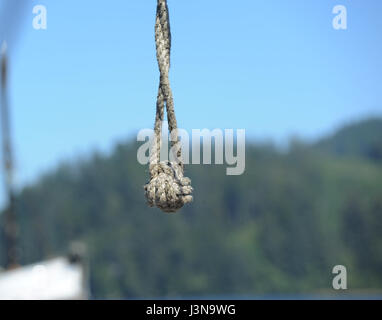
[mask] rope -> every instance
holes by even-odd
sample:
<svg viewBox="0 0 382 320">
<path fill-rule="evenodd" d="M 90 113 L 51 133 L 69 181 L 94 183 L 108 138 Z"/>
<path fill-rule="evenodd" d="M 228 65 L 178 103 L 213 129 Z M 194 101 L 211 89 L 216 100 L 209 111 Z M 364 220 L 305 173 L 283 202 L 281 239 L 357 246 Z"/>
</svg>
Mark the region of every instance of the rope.
<svg viewBox="0 0 382 320">
<path fill-rule="evenodd" d="M 157 58 L 160 74 L 160 81 L 157 99 L 155 124 L 154 129 L 154 142 L 151 150 L 149 171 L 150 173 L 150 179 L 149 183 L 145 185 L 145 193 L 149 206 L 153 207 L 156 206 L 165 212 L 175 212 L 185 204 L 192 201 L 192 193 L 191 180 L 183 176 L 184 172 L 184 167 L 181 157 L 182 157 L 181 144 L 179 140 L 172 93 L 169 80 L 171 41 L 171 34 L 167 0 L 157 0 L 157 6 L 155 30 L 155 34 Z M 168 124 L 171 137 L 171 148 L 174 152 L 175 161 L 166 161 L 160 162 L 161 136 L 165 104 L 166 104 Z"/>
</svg>

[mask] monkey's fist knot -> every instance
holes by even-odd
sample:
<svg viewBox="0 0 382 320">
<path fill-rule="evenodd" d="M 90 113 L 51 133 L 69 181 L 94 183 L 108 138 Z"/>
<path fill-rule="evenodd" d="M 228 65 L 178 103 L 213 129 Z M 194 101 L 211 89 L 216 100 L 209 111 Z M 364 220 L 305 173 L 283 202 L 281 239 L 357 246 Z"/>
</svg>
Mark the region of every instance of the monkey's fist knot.
<svg viewBox="0 0 382 320">
<path fill-rule="evenodd" d="M 191 185 L 191 180 L 188 178 L 183 176 L 183 169 L 181 165 L 175 162 L 170 162 L 166 161 L 153 164 L 150 164 L 150 182 L 144 186 L 145 189 L 145 193 L 149 206 L 153 207 L 155 206 L 166 212 L 171 213 L 175 212 L 185 204 L 190 202 L 193 200 L 192 193 L 193 189 Z"/>
</svg>

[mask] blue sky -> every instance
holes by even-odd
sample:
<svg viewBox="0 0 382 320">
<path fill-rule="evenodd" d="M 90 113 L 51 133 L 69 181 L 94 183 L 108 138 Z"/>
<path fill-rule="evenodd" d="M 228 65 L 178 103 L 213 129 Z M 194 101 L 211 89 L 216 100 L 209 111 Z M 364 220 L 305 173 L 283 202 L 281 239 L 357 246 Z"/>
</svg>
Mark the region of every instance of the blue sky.
<svg viewBox="0 0 382 320">
<path fill-rule="evenodd" d="M 382 0 L 236 0 L 169 0 L 173 41 L 171 79 L 179 126 L 189 130 L 193 128 L 245 128 L 249 138 L 261 140 L 270 139 L 282 144 L 295 135 L 311 140 L 326 134 L 348 121 L 382 113 Z M 11 81 L 12 125 L 16 161 L 17 181 L 19 185 L 32 181 L 40 174 L 64 160 L 86 155 L 93 150 L 109 150 L 117 142 L 134 136 L 138 129 L 153 127 L 159 73 L 155 57 L 154 28 L 156 0 L 131 0 L 89 1 L 25 0 L 30 8 L 24 14 L 19 36 L 11 38 Z M 33 30 L 32 25 L 32 6 L 38 4 L 46 5 L 48 14 L 48 30 Z M 348 29 L 340 31 L 332 28 L 333 8 L 337 4 L 346 5 L 348 13 Z"/>
</svg>

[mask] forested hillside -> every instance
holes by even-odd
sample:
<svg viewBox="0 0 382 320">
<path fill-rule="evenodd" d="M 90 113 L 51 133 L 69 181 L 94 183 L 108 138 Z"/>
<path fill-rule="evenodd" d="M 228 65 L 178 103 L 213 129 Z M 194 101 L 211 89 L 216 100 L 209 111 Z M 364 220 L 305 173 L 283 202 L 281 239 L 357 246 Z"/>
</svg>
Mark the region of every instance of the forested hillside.
<svg viewBox="0 0 382 320">
<path fill-rule="evenodd" d="M 316 146 L 319 149 L 339 155 L 346 156 L 360 157 L 367 158 L 374 161 L 382 161 L 382 119 L 374 118 L 366 121 L 362 121 L 355 124 L 349 124 L 331 136 L 318 142 Z"/>
<path fill-rule="evenodd" d="M 310 146 L 293 146 L 287 154 L 279 152 L 270 146 L 251 145 L 247 140 L 246 172 L 241 176 L 225 176 L 225 166 L 189 165 L 186 169 L 195 189 L 193 203 L 174 215 L 169 215 L 146 206 L 143 189 L 148 177 L 148 168 L 138 164 L 136 158 L 137 144 L 133 142 L 117 145 L 111 155 L 93 154 L 89 159 L 61 166 L 21 192 L 17 200 L 17 208 L 21 226 L 22 263 L 31 263 L 65 251 L 72 240 L 81 240 L 87 244 L 91 269 L 91 285 L 94 298 L 116 298 L 236 295 L 288 294 L 334 292 L 331 288 L 333 266 L 340 264 L 347 266 L 349 292 L 362 289 L 382 290 L 382 163 L 368 158 L 378 159 L 382 138 L 382 119 L 375 119 L 345 129 L 332 137 Z"/>
</svg>

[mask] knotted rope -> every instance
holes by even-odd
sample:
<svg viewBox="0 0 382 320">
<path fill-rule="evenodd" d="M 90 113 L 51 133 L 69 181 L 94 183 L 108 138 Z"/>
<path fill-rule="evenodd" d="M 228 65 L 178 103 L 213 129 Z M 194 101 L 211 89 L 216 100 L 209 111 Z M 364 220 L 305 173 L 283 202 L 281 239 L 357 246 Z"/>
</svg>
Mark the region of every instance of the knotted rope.
<svg viewBox="0 0 382 320">
<path fill-rule="evenodd" d="M 169 80 L 171 41 L 171 35 L 167 0 L 157 0 L 157 6 L 155 30 L 155 34 L 157 58 L 160 72 L 160 81 L 157 99 L 155 124 L 154 131 L 154 142 L 151 150 L 149 172 L 150 170 L 150 179 L 149 183 L 145 185 L 145 194 L 149 205 L 152 207 L 156 206 L 166 212 L 175 212 L 185 204 L 192 201 L 192 193 L 191 180 L 183 176 L 184 168 L 181 157 L 182 156 L 181 145 L 179 140 L 172 93 Z M 164 105 L 166 104 L 168 124 L 171 137 L 171 148 L 174 152 L 175 161 L 166 161 L 160 162 L 161 139 L 162 125 L 164 114 Z"/>
</svg>

